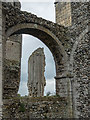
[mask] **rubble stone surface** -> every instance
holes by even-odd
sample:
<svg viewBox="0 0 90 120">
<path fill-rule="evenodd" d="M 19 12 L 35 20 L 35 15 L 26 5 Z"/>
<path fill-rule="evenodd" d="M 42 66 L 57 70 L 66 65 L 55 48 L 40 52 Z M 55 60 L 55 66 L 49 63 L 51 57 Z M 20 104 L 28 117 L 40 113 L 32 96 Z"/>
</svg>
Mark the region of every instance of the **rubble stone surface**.
<svg viewBox="0 0 90 120">
<path fill-rule="evenodd" d="M 13 99 L 17 96 L 18 88 L 19 90 L 20 79 L 21 59 L 20 61 L 21 55 L 21 37 L 16 35 L 24 34 L 29 34 L 34 36 L 40 39 L 50 50 L 54 58 L 56 70 L 56 77 L 55 75 L 56 83 L 56 93 L 58 97 L 58 94 L 61 98 L 65 98 L 68 104 L 63 100 L 61 104 L 64 102 L 62 109 L 63 113 L 61 112 L 54 116 L 57 118 L 57 116 L 60 118 L 79 118 L 84 119 L 82 118 L 89 119 L 90 117 L 89 105 L 90 91 L 90 68 L 90 60 L 89 56 L 90 52 L 90 42 L 89 38 L 90 34 L 89 29 L 89 22 L 88 24 L 89 18 L 89 2 L 75 2 L 67 3 L 61 2 L 63 3 L 56 2 L 56 13 L 57 23 L 52 22 L 36 16 L 34 14 L 23 11 L 20 10 L 20 3 L 16 5 L 17 4 L 5 3 L 1 4 L 1 1 L 0 3 L 0 92 L 0 116 L 2 113 L 2 109 L 3 111 L 3 118 L 6 120 L 14 120 L 19 114 L 23 120 L 23 118 L 22 118 L 24 114 L 20 115 L 18 110 L 19 110 L 18 104 L 21 100 L 15 100 Z M 31 109 L 33 117 L 38 116 L 40 119 L 46 116 L 51 117 L 45 114 L 47 113 L 41 113 L 44 111 L 42 106 L 41 108 L 38 104 L 43 106 L 40 100 L 40 102 L 36 103 L 38 102 L 33 103 L 33 104 Z M 50 104 L 50 108 L 48 107 L 49 110 L 52 106 L 51 104 L 48 100 L 45 105 L 49 103 Z M 3 92 L 3 110 L 2 107 L 2 90 Z M 24 107 L 21 103 L 20 106 L 24 109 L 20 111 L 25 111 Z M 56 111 L 58 108 L 56 110 L 56 106 L 53 102 L 53 107 Z M 16 39 L 11 38 L 11 36 L 15 37 L 16 36 Z M 27 113 L 23 112 L 28 116 L 28 112 L 26 111 Z M 26 104 L 26 108 L 30 106 Z M 51 114 L 55 112 L 51 109 L 52 110 Z M 41 112 L 40 115 L 36 113 Z M 45 98 L 43 101 L 47 101 Z M 10 52 L 11 54 L 13 56 L 10 56 Z M 68 108 L 67 110 L 68 106 L 69 104 L 69 110 Z M 58 106 L 60 105 L 57 102 Z"/>
</svg>

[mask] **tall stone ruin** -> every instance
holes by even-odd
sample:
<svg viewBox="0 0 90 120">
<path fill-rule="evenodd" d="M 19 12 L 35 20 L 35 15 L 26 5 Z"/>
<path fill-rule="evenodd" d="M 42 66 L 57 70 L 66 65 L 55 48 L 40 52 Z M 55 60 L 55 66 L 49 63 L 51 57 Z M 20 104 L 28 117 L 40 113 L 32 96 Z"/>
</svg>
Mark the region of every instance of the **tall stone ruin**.
<svg viewBox="0 0 90 120">
<path fill-rule="evenodd" d="M 29 96 L 32 97 L 39 97 L 44 95 L 44 88 L 46 84 L 45 77 L 44 78 L 45 64 L 45 57 L 43 49 L 44 50 L 43 48 L 37 48 L 39 49 L 35 50 L 29 58 L 28 63 L 28 86 Z"/>
<path fill-rule="evenodd" d="M 79 118 L 84 119 L 82 118 L 90 119 L 89 102 L 90 91 L 89 70 L 89 65 L 90 61 L 89 56 L 90 50 L 89 41 L 90 43 L 89 36 L 90 32 L 89 31 L 89 2 L 60 2 L 60 0 L 56 0 L 55 4 L 56 18 L 56 23 L 46 20 L 31 13 L 26 12 L 20 10 L 20 2 L 14 3 L 15 0 L 11 3 L 2 3 L 3 0 L 0 0 L 0 120 L 1 120 L 3 114 L 3 120 L 25 119 L 30 119 L 27 117 L 36 118 L 51 118 L 55 119 L 60 118 Z M 20 34 L 28 34 L 38 38 L 49 48 L 54 58 L 56 71 L 56 77 L 55 75 L 56 83 L 56 94 L 60 96 L 58 100 L 54 96 L 54 101 L 50 99 L 50 102 L 45 99 L 41 102 L 36 97 L 37 102 L 33 103 L 32 101 L 24 100 L 28 103 L 24 105 L 27 106 L 26 111 L 22 113 L 19 109 L 20 102 L 16 98 L 18 92 L 20 81 L 21 59 L 21 48 L 22 42 Z M 32 109 L 30 112 L 29 109 L 31 104 Z M 34 97 L 29 99 L 35 99 Z M 56 106 L 54 105 L 56 100 Z M 53 104 L 50 106 L 51 102 Z M 28 85 L 29 87 L 29 82 Z"/>
</svg>

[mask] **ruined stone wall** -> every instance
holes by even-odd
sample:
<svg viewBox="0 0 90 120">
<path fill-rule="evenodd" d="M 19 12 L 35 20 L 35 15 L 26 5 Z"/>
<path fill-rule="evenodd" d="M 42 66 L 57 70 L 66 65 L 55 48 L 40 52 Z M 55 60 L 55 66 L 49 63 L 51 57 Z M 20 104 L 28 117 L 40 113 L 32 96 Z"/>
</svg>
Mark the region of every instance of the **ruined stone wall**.
<svg viewBox="0 0 90 120">
<path fill-rule="evenodd" d="M 67 29 L 63 27 L 49 21 L 47 21 L 34 15 L 30 13 L 19 11 L 21 10 L 16 9 L 10 5 L 7 7 L 7 3 L 4 10 L 7 12 L 7 8 L 9 10 L 9 11 L 6 16 L 6 30 L 7 28 L 12 26 L 17 24 L 15 23 L 19 23 L 20 26 L 19 27 L 20 29 L 21 23 L 34 23 L 34 27 L 37 27 L 37 29 L 35 28 L 31 30 L 31 33 L 33 35 L 34 35 L 39 38 L 49 47 L 53 54 L 56 59 L 55 60 L 56 63 L 59 70 L 58 69 L 58 73 L 61 73 L 64 71 L 64 61 L 66 61 L 66 59 L 64 59 L 64 49 L 62 45 L 62 47 L 58 46 L 62 44 L 57 44 L 58 39 L 60 39 L 64 44 L 64 41 L 68 41 L 67 35 Z M 18 104 L 14 104 L 18 102 L 14 101 L 13 103 L 13 100 L 15 98 L 11 98 L 16 96 L 19 84 L 19 79 L 20 75 L 19 74 L 20 66 L 17 58 L 17 62 L 16 60 L 16 56 L 13 56 L 14 53 L 16 55 L 17 50 L 20 46 L 20 43 L 18 43 L 18 39 L 16 40 L 12 38 L 12 39 L 9 38 L 6 42 L 6 48 L 5 50 L 6 54 L 5 61 L 5 69 L 4 73 L 6 78 L 4 80 L 4 92 L 3 97 L 6 99 L 3 99 L 4 104 L 3 109 L 3 118 L 6 118 L 6 120 L 12 120 L 12 115 L 14 119 L 15 117 L 15 113 L 14 115 L 15 109 L 16 106 L 18 109 Z M 43 27 L 42 29 L 37 31 L 38 27 L 39 24 L 42 28 Z M 26 31 L 29 32 L 30 32 L 27 28 L 26 27 Z M 43 33 L 44 28 L 44 26 L 46 30 Z M 49 32 L 50 30 L 51 34 L 49 35 L 48 31 Z M 15 48 L 15 51 L 13 51 L 12 48 Z M 19 111 L 15 111 L 17 112 L 18 115 L 19 113 Z M 55 39 L 53 39 L 55 33 L 55 37 Z M 65 58 L 67 58 L 66 56 L 66 52 L 65 54 Z M 33 114 L 35 114 L 35 108 Z M 43 110 L 44 109 L 39 110 L 42 112 Z M 61 38 L 57 38 L 58 36 Z M 32 105 L 34 106 L 36 103 Z M 62 114 L 61 112 L 61 116 L 62 118 Z M 27 26 L 26 24 L 23 25 Z M 58 65 L 59 63 L 60 67 Z M 66 94 L 65 98 L 67 96 Z M 19 117 L 22 118 L 22 116 Z M 19 50 L 18 53 L 20 52 Z M 8 110 L 10 109 L 11 111 Z M 56 30 L 57 28 L 57 32 Z M 52 34 L 53 32 L 54 34 Z M 59 50 L 60 48 L 60 52 Z M 12 52 L 10 51 L 12 50 Z M 9 51 L 10 53 L 8 53 Z M 63 56 L 63 60 L 62 58 Z M 11 104 L 12 102 L 12 106 Z M 40 115 L 39 117 L 41 117 Z M 46 29 L 47 28 L 49 29 Z M 33 31 L 34 30 L 36 31 Z M 67 45 L 67 42 L 66 43 Z M 11 57 L 10 55 L 11 54 Z M 18 57 L 18 54 L 17 55 Z M 60 72 L 59 71 L 60 69 Z"/>
<path fill-rule="evenodd" d="M 13 29 L 13 30 L 20 29 L 22 29 L 18 32 L 20 33 L 25 32 L 25 33 L 30 34 L 38 38 L 48 46 L 48 47 L 51 51 L 53 55 L 55 61 L 56 69 L 56 76 L 59 77 L 60 75 L 65 77 L 63 73 L 65 72 L 66 75 L 67 65 L 67 55 L 65 51 L 65 50 L 68 51 L 69 53 L 70 47 L 69 40 L 67 36 L 68 32 L 66 27 L 65 29 L 64 27 L 50 21 L 44 20 L 46 19 L 38 18 L 37 16 L 27 12 L 24 12 L 14 8 L 9 4 L 7 5 L 8 4 L 3 4 L 3 9 L 6 11 L 8 11 L 6 19 L 7 19 L 6 24 L 6 29 L 9 28 L 13 26 L 13 27 L 19 25 L 18 27 L 14 28 Z M 21 27 L 30 27 L 30 31 L 26 28 L 26 30 L 22 28 Z M 11 28 L 11 30 L 7 32 L 7 34 L 13 32 Z M 31 29 L 33 25 L 34 29 Z M 58 93 L 57 93 L 57 94 L 61 95 Z M 43 30 L 38 30 L 41 29 Z M 53 33 L 54 35 L 51 34 Z M 55 37 L 54 39 L 52 38 Z M 37 29 L 35 28 L 37 27 Z M 50 30 L 50 34 L 49 32 Z M 64 48 L 65 45 L 65 49 Z M 37 26 L 36 25 L 37 23 Z M 41 26 L 38 26 L 39 25 Z"/>
<path fill-rule="evenodd" d="M 0 1 L 0 118 L 1 120 L 2 110 L 2 5 Z"/>
<path fill-rule="evenodd" d="M 71 39 L 68 39 L 67 33 L 67 29 L 62 26 L 60 26 L 49 21 L 44 20 L 36 17 L 35 15 L 29 14 L 26 12 L 20 12 L 17 8 L 16 10 L 13 8 L 9 6 L 8 11 L 9 11 L 7 17 L 7 28 L 16 25 L 16 22 L 20 24 L 19 28 L 20 27 L 22 22 L 26 25 L 25 23 L 35 23 L 36 28 L 38 24 L 43 26 L 44 27 L 49 28 L 48 30 L 52 31 L 59 39 L 62 42 L 59 44 L 62 44 L 68 56 L 68 59 L 66 60 L 68 65 L 65 64 L 66 66 L 65 73 L 64 70 L 64 65 L 63 67 L 65 60 L 62 59 L 60 62 L 60 58 L 64 58 L 58 48 L 59 47 L 62 48 L 59 46 L 57 46 L 56 41 L 53 42 L 50 36 L 44 36 L 46 34 L 39 34 L 39 32 L 35 35 L 40 37 L 44 35 L 43 41 L 46 41 L 48 47 L 51 47 L 52 53 L 56 56 L 54 57 L 59 59 L 57 61 L 58 73 L 62 72 L 61 73 L 63 74 L 56 74 L 59 76 L 56 76 L 57 84 L 56 83 L 57 91 L 58 95 L 65 96 L 63 97 L 69 98 L 70 96 L 69 103 L 70 111 L 72 111 L 70 106 L 72 105 L 73 113 L 73 117 L 76 118 L 89 118 L 89 110 L 88 105 L 89 107 L 88 94 L 88 90 L 90 90 L 89 85 L 90 87 L 89 78 L 89 58 L 88 56 L 90 48 L 89 49 L 89 45 L 88 18 L 88 3 L 71 3 L 71 5 L 67 6 L 69 8 L 64 8 L 65 14 L 63 13 L 65 16 L 67 11 L 71 10 L 71 19 L 70 16 L 67 16 L 69 19 L 68 23 L 66 18 L 60 16 L 61 20 L 60 19 L 60 24 L 67 26 L 70 33 L 69 35 Z M 8 75 L 5 82 L 11 83 L 7 85 L 9 86 L 3 86 L 6 87 L 6 94 L 8 93 L 13 93 L 12 95 L 8 94 L 7 97 L 14 95 L 16 95 L 18 89 L 19 81 L 18 81 L 17 80 L 18 85 L 15 82 L 13 87 L 12 85 L 13 85 L 12 81 L 9 81 L 8 81 L 10 77 L 11 80 L 14 78 L 18 80 L 20 67 L 18 60 L 17 61 L 13 61 L 11 56 L 7 52 L 8 51 L 16 46 L 18 46 L 15 48 L 19 49 L 21 44 L 17 42 L 9 39 L 6 43 L 6 56 L 8 59 L 4 59 L 6 63 L 5 66 L 5 73 L 3 74 Z M 7 118 L 15 118 L 16 115 L 14 107 L 18 108 L 18 104 L 16 105 L 17 102 L 15 100 L 13 103 L 10 101 L 14 101 L 11 99 L 6 100 L 4 101 L 4 105 L 5 105 L 3 110 L 5 109 L 4 113 L 4 117 Z M 32 106 L 33 106 L 34 112 L 33 115 L 37 116 L 37 111 L 34 110 L 37 109 L 38 105 L 36 101 Z M 25 32 L 27 33 L 28 29 L 26 27 Z M 11 8 L 13 12 L 11 14 L 10 8 Z M 65 109 L 63 108 L 65 111 L 67 107 L 68 106 L 65 106 Z M 16 56 L 12 57 L 16 60 Z M 12 52 L 15 54 L 16 50 Z M 43 109 L 41 108 L 40 108 L 42 113 Z M 70 15 L 70 12 L 68 12 L 68 15 Z M 8 49 L 8 46 L 10 46 L 10 49 Z M 64 116 L 65 114 L 59 114 Z M 31 31 L 33 32 L 34 35 L 35 31 Z M 14 87 L 16 85 L 17 89 Z M 12 92 L 12 88 L 13 90 L 15 92 Z M 6 34 L 2 34 L 4 35 L 3 38 Z M 11 103 L 13 104 L 11 106 L 10 102 Z M 16 15 L 16 17 L 14 16 L 12 15 Z M 9 105 L 10 103 L 10 107 L 8 107 Z M 9 111 L 10 109 L 11 107 L 11 111 Z M 19 111 L 17 111 L 18 115 Z M 11 61 L 9 60 L 10 57 Z M 41 102 L 39 105 L 42 104 Z M 67 114 L 70 115 L 71 113 Z M 59 50 L 58 51 L 58 52 L 55 51 Z M 35 106 L 36 108 L 34 109 Z"/>
<path fill-rule="evenodd" d="M 5 60 L 4 58 L 5 62 L 4 69 L 4 75 L 5 73 L 4 78 L 4 83 L 3 81 L 4 87 L 3 94 L 3 98 L 7 98 L 15 96 L 17 93 L 19 88 L 20 78 L 21 61 L 21 53 L 22 39 L 21 35 L 14 35 L 6 39 L 5 46 L 5 58 L 4 56 Z M 17 2 L 12 1 L 11 4 L 16 8 L 20 9 L 20 4 L 17 0 Z"/>
<path fill-rule="evenodd" d="M 51 97 L 38 97 L 34 98 L 36 97 L 28 98 L 29 97 L 16 98 L 12 100 L 9 100 L 7 105 L 6 103 L 7 108 L 5 109 L 7 109 L 7 113 L 4 113 L 6 117 L 3 118 L 3 120 L 15 120 L 13 119 L 22 120 L 38 119 L 46 119 L 44 120 L 51 119 L 70 118 L 70 109 L 68 100 L 66 98 L 62 98 L 55 96 Z M 11 116 L 8 116 L 9 115 Z"/>
<path fill-rule="evenodd" d="M 70 29 L 70 32 L 72 41 L 73 49 L 72 47 L 73 54 L 71 54 L 71 59 L 73 55 L 73 63 L 70 61 L 71 66 L 73 66 L 72 68 L 74 77 L 72 83 L 73 96 L 73 100 L 74 106 L 73 104 L 74 117 L 77 118 L 89 118 L 89 111 L 88 106 L 89 98 L 88 94 L 89 86 L 88 87 L 89 81 L 89 68 L 88 70 L 89 62 L 90 62 L 89 59 L 90 48 L 88 44 L 89 44 L 89 38 L 88 19 L 88 10 L 89 4 L 87 3 L 73 3 L 71 4 L 72 12 L 72 26 L 68 29 Z M 71 69 L 70 71 L 72 72 Z"/>
<path fill-rule="evenodd" d="M 72 22 L 71 13 L 71 3 L 69 2 L 56 2 L 55 5 L 55 9 L 56 13 L 55 11 L 56 15 L 56 23 L 61 24 L 59 25 L 67 26 L 65 27 L 71 26 Z"/>
<path fill-rule="evenodd" d="M 74 71 L 73 71 L 75 75 L 74 76 L 73 87 L 72 85 L 73 89 L 73 101 L 75 105 L 74 108 L 75 109 L 74 112 L 76 117 L 77 115 L 81 118 L 85 118 L 89 117 L 90 119 L 89 103 L 89 94 L 90 96 L 89 92 L 90 84 L 89 80 L 90 78 L 89 79 L 90 75 L 89 77 L 90 71 L 90 59 L 89 61 L 90 50 L 89 41 L 90 43 L 89 39 L 89 35 L 86 33 L 85 35 L 78 44 L 77 48 L 74 55 Z"/>
<path fill-rule="evenodd" d="M 1 23 L 0 28 L 0 37 L 1 35 L 0 40 L 0 84 L 1 82 L 0 87 L 0 94 L 1 96 L 0 97 L 1 101 L 0 105 L 0 109 L 2 112 L 3 98 L 3 91 L 4 77 L 4 66 L 5 58 L 4 60 L 5 56 L 5 15 L 3 13 L 4 11 L 2 9 L 2 4 L 0 1 L 0 16 L 1 20 L 0 18 L 0 25 Z M 0 112 L 0 114 L 1 114 L 1 113 Z"/>
<path fill-rule="evenodd" d="M 3 33 L 2 33 L 4 37 L 3 38 L 3 55 L 4 53 L 3 59 L 4 57 L 3 61 L 4 65 L 3 68 L 4 72 L 3 79 L 3 114 L 4 118 L 5 116 L 9 116 L 11 115 L 7 113 L 6 108 L 6 104 L 8 103 L 8 99 L 16 96 L 19 88 L 20 78 L 21 61 L 21 52 L 22 40 L 22 36 L 20 35 L 16 35 L 9 37 L 6 39 L 5 36 L 5 27 L 6 23 L 5 25 L 6 17 L 4 11 L 3 12 Z M 13 5 L 17 7 L 16 5 L 16 4 L 13 3 Z M 20 10 L 20 6 L 18 6 L 18 7 Z M 19 5 L 18 2 L 17 4 Z"/>
<path fill-rule="evenodd" d="M 37 97 L 44 96 L 44 88 L 46 84 L 45 77 L 44 78 L 45 64 L 45 57 L 43 49 L 44 50 L 43 48 L 37 48 L 39 49 L 35 50 L 29 58 L 28 63 L 28 86 L 29 96 L 32 97 Z"/>
<path fill-rule="evenodd" d="M 78 2 L 73 3 L 72 1 L 71 6 L 71 10 L 72 24 L 69 28 L 70 32 L 70 35 L 72 40 L 72 44 L 74 44 L 76 40 L 77 36 L 78 38 L 80 34 L 86 29 L 89 24 L 88 25 L 89 19 L 89 13 L 88 9 L 89 7 L 89 3 L 87 2 L 83 2 L 85 3 L 81 2 L 76 3 Z"/>
<path fill-rule="evenodd" d="M 11 37 L 6 42 L 6 50 L 5 65 L 5 75 L 4 80 L 5 78 L 4 85 L 4 97 L 8 98 L 9 97 L 15 96 L 17 93 L 19 88 L 20 78 L 21 61 L 21 50 L 22 42 L 19 40 L 21 40 L 21 36 L 13 36 Z"/>
<path fill-rule="evenodd" d="M 58 24 L 62 24 L 65 25 L 63 26 L 68 26 L 68 29 L 70 33 L 70 43 L 72 48 L 70 52 L 69 59 L 70 62 L 69 67 L 69 71 L 72 76 L 71 80 L 70 78 L 71 84 L 71 90 L 73 99 L 72 104 L 73 102 L 73 112 L 74 118 L 89 118 L 89 111 L 88 104 L 89 100 L 88 96 L 89 86 L 89 69 L 88 67 L 90 63 L 89 58 L 90 48 L 88 44 L 89 44 L 89 33 L 88 25 L 89 17 L 88 19 L 89 10 L 88 12 L 89 3 L 87 2 L 75 2 L 67 3 L 61 2 L 63 3 L 57 3 L 56 6 L 56 20 Z M 63 21 L 65 23 L 66 19 L 64 15 L 68 18 L 67 14 L 68 15 L 71 15 L 71 23 L 69 19 L 68 24 L 64 24 L 63 24 Z M 70 6 L 69 8 L 67 5 L 68 3 Z M 63 14 L 62 16 L 62 12 L 63 10 Z M 67 13 L 72 12 L 69 14 Z M 72 24 L 69 24 L 70 23 Z"/>
</svg>

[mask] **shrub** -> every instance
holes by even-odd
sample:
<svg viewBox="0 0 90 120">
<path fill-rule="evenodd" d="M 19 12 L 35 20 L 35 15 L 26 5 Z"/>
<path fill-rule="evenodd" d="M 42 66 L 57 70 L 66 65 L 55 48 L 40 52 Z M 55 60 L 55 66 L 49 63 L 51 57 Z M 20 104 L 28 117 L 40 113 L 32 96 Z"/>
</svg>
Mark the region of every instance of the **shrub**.
<svg viewBox="0 0 90 120">
<path fill-rule="evenodd" d="M 50 96 L 51 94 L 51 92 L 47 92 L 46 96 Z"/>
<path fill-rule="evenodd" d="M 24 103 L 20 103 L 20 112 L 25 112 L 25 107 Z"/>
</svg>

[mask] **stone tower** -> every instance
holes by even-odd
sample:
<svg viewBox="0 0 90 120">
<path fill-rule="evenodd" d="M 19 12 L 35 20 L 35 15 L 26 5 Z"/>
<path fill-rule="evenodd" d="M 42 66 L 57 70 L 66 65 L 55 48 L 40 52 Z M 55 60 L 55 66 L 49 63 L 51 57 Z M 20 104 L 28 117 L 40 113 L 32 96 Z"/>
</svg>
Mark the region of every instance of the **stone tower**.
<svg viewBox="0 0 90 120">
<path fill-rule="evenodd" d="M 71 26 L 72 22 L 71 18 L 72 20 L 71 15 L 71 3 L 69 2 L 59 2 L 59 0 L 58 0 L 55 2 L 56 16 L 56 23 L 61 24 L 59 25 L 67 26 L 65 27 Z"/>
<path fill-rule="evenodd" d="M 28 61 L 28 86 L 29 96 L 32 97 L 39 97 L 44 95 L 44 90 L 45 84 L 46 84 L 44 75 L 45 67 L 45 57 L 44 53 L 43 48 L 39 48 L 33 52 Z"/>
</svg>

